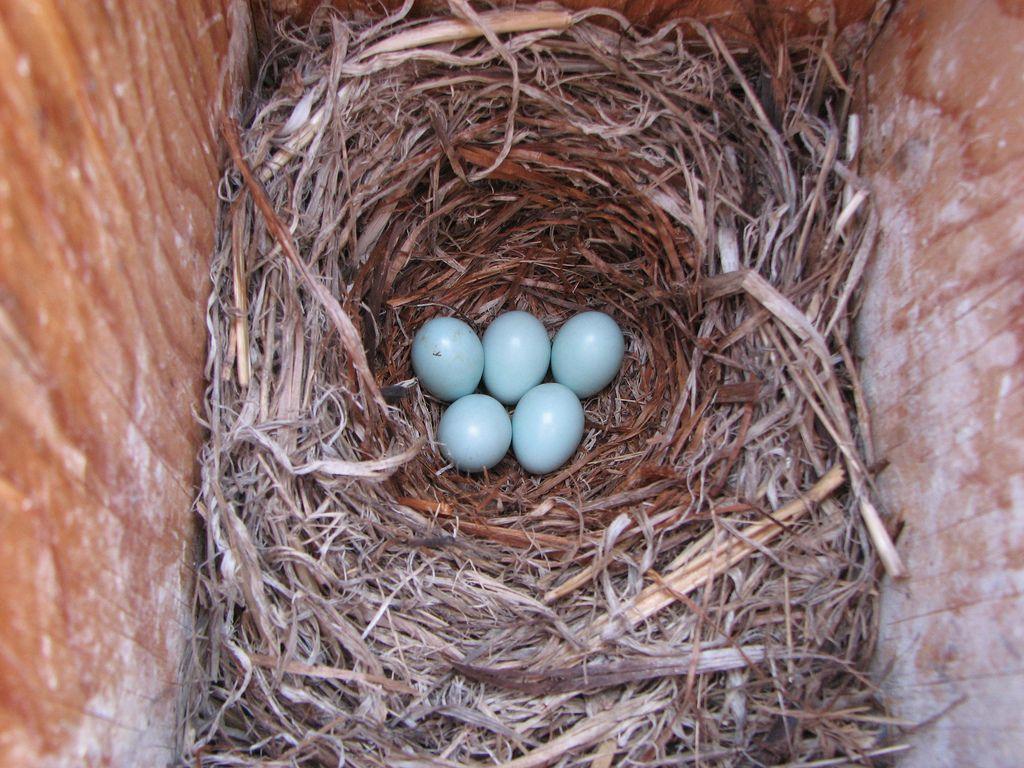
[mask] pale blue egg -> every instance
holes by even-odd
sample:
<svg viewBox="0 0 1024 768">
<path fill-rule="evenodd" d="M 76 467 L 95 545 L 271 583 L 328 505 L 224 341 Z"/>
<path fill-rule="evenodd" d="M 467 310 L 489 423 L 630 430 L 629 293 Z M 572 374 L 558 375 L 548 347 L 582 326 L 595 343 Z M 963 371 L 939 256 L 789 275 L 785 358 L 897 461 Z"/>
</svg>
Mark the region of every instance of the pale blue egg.
<svg viewBox="0 0 1024 768">
<path fill-rule="evenodd" d="M 422 387 L 437 398 L 447 401 L 453 401 L 473 392 L 479 384 L 484 369 L 484 354 L 481 342 L 471 327 L 461 320 L 451 317 L 438 317 L 430 320 L 421 327 L 415 336 L 412 347 L 412 362 L 414 371 Z"/>
<path fill-rule="evenodd" d="M 530 389 L 543 381 L 549 367 L 551 346 L 547 331 L 539 320 L 527 312 L 511 311 L 498 316 L 483 334 L 484 368 L 483 380 L 487 389 L 493 396 L 506 405 L 514 405 Z"/>
<path fill-rule="evenodd" d="M 512 418 L 512 442 L 515 455 L 519 462 L 527 472 L 538 474 L 548 473 L 562 466 L 575 452 L 582 438 L 584 427 L 584 411 L 577 396 L 568 388 L 558 383 L 545 383 L 530 389 L 518 402 Z"/>
<path fill-rule="evenodd" d="M 602 390 L 614 379 L 621 366 L 625 348 L 624 337 L 617 323 L 606 313 L 595 311 L 588 311 L 576 315 L 569 319 L 557 333 L 552 344 L 551 363 L 553 378 L 573 391 L 580 398 L 588 397 Z"/>
<path fill-rule="evenodd" d="M 468 472 L 478 472 L 496 465 L 507 453 L 512 437 L 511 421 L 504 407 L 492 397 L 480 394 L 470 394 L 457 400 L 446 409 L 440 420 L 437 436 L 443 456 L 459 469 Z"/>
</svg>

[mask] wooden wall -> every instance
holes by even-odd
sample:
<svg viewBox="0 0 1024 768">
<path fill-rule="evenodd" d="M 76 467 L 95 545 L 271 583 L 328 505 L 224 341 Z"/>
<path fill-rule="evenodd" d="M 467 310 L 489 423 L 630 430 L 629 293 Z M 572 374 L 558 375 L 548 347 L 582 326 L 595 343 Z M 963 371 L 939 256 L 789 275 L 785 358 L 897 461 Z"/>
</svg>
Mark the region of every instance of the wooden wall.
<svg viewBox="0 0 1024 768">
<path fill-rule="evenodd" d="M 226 99 L 243 92 L 251 34 L 247 0 L 138 0 L 136 4 L 46 0 L 0 1 L 0 503 L 0 765 L 100 766 L 159 765 L 171 757 L 178 666 L 188 619 L 186 567 L 193 534 L 190 510 L 205 335 L 202 323 L 219 159 L 215 117 Z M 906 521 L 900 545 L 912 578 L 886 587 L 879 672 L 899 714 L 919 720 L 953 709 L 921 734 L 907 765 L 1014 764 L 1023 749 L 1019 713 L 1024 707 L 1024 406 L 1024 310 L 1024 8 L 1014 0 L 905 0 L 871 61 L 867 155 L 883 217 L 883 243 L 868 278 L 859 341 L 880 452 L 892 463 L 880 480 L 890 507 Z M 723 0 L 606 0 L 641 21 L 655 22 L 669 13 L 715 16 L 736 6 Z M 820 17 L 823 0 L 784 2 L 793 27 Z M 865 17 L 870 1 L 837 2 L 842 24 Z M 279 11 L 307 14 L 313 0 L 272 0 Z M 725 20 L 742 29 L 745 16 L 732 14 Z"/>
<path fill-rule="evenodd" d="M 215 114 L 222 95 L 239 91 L 246 71 L 248 6 L 230 1 L 101 3 L 76 0 L 10 0 L 0 3 L 0 725 L 0 766 L 162 765 L 170 758 L 180 659 L 188 614 L 186 552 L 192 553 L 193 525 L 190 509 L 199 429 L 194 415 L 201 391 L 205 341 L 204 318 L 219 162 Z"/>
<path fill-rule="evenodd" d="M 907 766 L 1019 766 L 1024 757 L 1024 472 L 1024 3 L 992 0 L 906 0 L 871 57 L 869 163 L 883 226 L 883 240 L 869 276 L 858 337 L 880 455 L 892 463 L 880 478 L 890 508 L 906 522 L 898 545 L 911 574 L 907 582 L 885 584 L 878 672 L 896 714 L 918 722 L 946 714 L 914 735 L 916 749 L 903 763 Z"/>
</svg>

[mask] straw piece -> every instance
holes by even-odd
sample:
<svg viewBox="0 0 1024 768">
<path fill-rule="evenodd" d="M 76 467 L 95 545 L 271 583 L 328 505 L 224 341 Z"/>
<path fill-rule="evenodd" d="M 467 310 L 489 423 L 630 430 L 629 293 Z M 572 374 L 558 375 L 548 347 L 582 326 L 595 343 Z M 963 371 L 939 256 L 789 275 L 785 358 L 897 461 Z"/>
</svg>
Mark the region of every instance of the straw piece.
<svg viewBox="0 0 1024 768">
<path fill-rule="evenodd" d="M 461 19 L 434 22 L 413 30 L 391 36 L 359 53 L 355 60 L 362 60 L 384 54 L 429 46 L 445 42 L 468 40 L 482 36 L 484 32 L 483 27 Z M 565 30 L 572 22 L 571 14 L 563 11 L 533 11 L 498 10 L 479 14 L 489 30 L 496 34 L 503 34 L 543 30 Z"/>
<path fill-rule="evenodd" d="M 613 739 L 608 739 L 600 744 L 591 756 L 590 768 L 611 768 L 617 751 L 617 742 Z"/>
<path fill-rule="evenodd" d="M 630 628 L 649 619 L 678 599 L 720 575 L 783 532 L 788 524 L 810 509 L 811 503 L 818 503 L 835 491 L 846 480 L 842 468 L 834 467 L 807 491 L 806 495 L 787 504 L 770 515 L 769 519 L 749 525 L 742 530 L 742 539 L 729 538 L 723 543 L 715 543 L 716 536 L 712 533 L 707 534 L 698 546 L 699 555 L 688 555 L 686 559 L 673 561 L 667 574 L 645 589 L 626 607 L 616 614 L 600 618 L 592 628 L 592 635 L 606 641 L 614 640 Z"/>
<path fill-rule="evenodd" d="M 456 525 L 458 531 L 477 536 L 518 548 L 537 549 L 549 549 L 563 551 L 576 549 L 578 545 L 576 541 L 564 537 L 503 527 L 459 518 L 449 505 L 426 500 L 400 496 L 396 501 L 418 511 L 431 513 L 448 518 L 457 518 Z"/>
<path fill-rule="evenodd" d="M 746 273 L 743 278 L 743 288 L 799 337 L 802 341 L 807 342 L 821 361 L 826 371 L 832 373 L 832 362 L 825 341 L 805 315 L 761 277 L 755 273 Z M 893 578 L 906 577 L 907 571 L 876 508 L 866 496 L 861 496 L 859 507 L 872 540 L 887 572 Z M 859 469 L 855 461 L 850 470 L 855 483 L 859 484 Z M 844 423 L 846 435 L 850 432 L 848 424 Z M 850 442 L 848 437 L 845 444 Z"/>
<path fill-rule="evenodd" d="M 802 761 L 798 763 L 791 762 L 775 764 L 772 768 L 829 768 L 833 766 L 847 766 L 851 764 L 850 757 L 840 757 L 809 761 Z M 893 756 L 911 750 L 914 745 L 903 743 L 866 751 L 857 756 L 858 761 L 864 762 L 874 758 Z"/>
<path fill-rule="evenodd" d="M 572 16 L 564 11 L 535 11 L 498 10 L 479 14 L 484 26 L 462 19 L 444 20 L 391 36 L 357 54 L 353 59 L 353 65 L 381 56 L 442 43 L 469 40 L 483 36 L 488 32 L 495 34 L 506 34 L 519 32 L 554 31 L 564 30 L 572 24 Z M 307 146 L 325 119 L 326 111 L 323 105 L 310 115 L 307 104 L 304 111 L 308 120 L 303 126 L 289 117 L 286 134 L 289 138 L 281 148 L 277 150 L 260 172 L 261 180 L 266 181 Z M 344 87 L 338 93 L 338 99 L 343 102 L 349 94 Z"/>
<path fill-rule="evenodd" d="M 758 274 L 748 271 L 742 275 L 742 288 L 798 336 L 800 340 L 808 343 L 828 371 L 832 369 L 831 359 L 825 340 L 803 312 L 797 309 L 790 301 Z"/>
<path fill-rule="evenodd" d="M 543 595 L 543 602 L 547 604 L 557 601 L 578 590 L 606 568 L 616 554 L 622 554 L 626 544 L 636 537 L 644 533 L 643 527 L 634 525 L 630 527 L 628 518 L 620 514 L 605 533 L 605 539 L 612 533 L 612 539 L 617 546 L 614 550 L 594 559 L 574 575 L 556 587 L 550 589 Z M 666 511 L 658 523 L 652 523 L 651 528 L 656 530 L 678 521 L 680 515 L 686 511 L 687 507 L 679 506 Z M 614 529 L 619 525 L 619 530 Z"/>
<path fill-rule="evenodd" d="M 246 290 L 245 258 L 242 241 L 242 218 L 244 211 L 240 206 L 235 208 L 232 214 L 234 221 L 232 229 L 232 285 L 236 307 L 235 331 L 237 376 L 240 387 L 247 388 L 251 377 L 250 348 L 248 324 L 248 296 Z"/>
<path fill-rule="evenodd" d="M 371 372 L 361 340 L 351 320 L 340 304 L 314 277 L 295 249 L 292 239 L 279 220 L 266 193 L 254 176 L 242 154 L 237 124 L 225 115 L 221 122 L 222 131 L 234 162 L 242 176 L 257 206 L 265 218 L 266 225 L 289 260 L 299 273 L 307 287 L 317 298 L 335 324 L 343 345 L 351 356 L 356 373 L 372 394 L 376 402 L 383 407 L 385 403 Z"/>
<path fill-rule="evenodd" d="M 452 666 L 468 678 L 496 687 L 524 692 L 537 696 L 596 690 L 616 686 L 626 682 L 692 673 L 699 674 L 737 669 L 759 663 L 767 657 L 764 646 L 744 646 L 735 648 L 708 649 L 673 657 L 646 658 L 610 664 L 583 664 L 568 668 L 521 670 L 507 667 L 487 668 L 455 662 Z"/>
<path fill-rule="evenodd" d="M 567 733 L 550 741 L 542 747 L 505 764 L 504 768 L 537 768 L 548 765 L 562 755 L 576 751 L 618 732 L 634 724 L 637 720 L 655 712 L 657 708 L 651 702 L 628 703 L 613 708 L 582 721 Z"/>
<path fill-rule="evenodd" d="M 416 690 L 410 686 L 382 676 L 364 673 L 323 665 L 312 665 L 294 661 L 287 661 L 260 654 L 255 654 L 251 657 L 254 664 L 270 669 L 278 669 L 289 674 L 331 680 L 337 680 L 379 686 L 385 689 L 401 693 L 415 694 Z"/>
</svg>

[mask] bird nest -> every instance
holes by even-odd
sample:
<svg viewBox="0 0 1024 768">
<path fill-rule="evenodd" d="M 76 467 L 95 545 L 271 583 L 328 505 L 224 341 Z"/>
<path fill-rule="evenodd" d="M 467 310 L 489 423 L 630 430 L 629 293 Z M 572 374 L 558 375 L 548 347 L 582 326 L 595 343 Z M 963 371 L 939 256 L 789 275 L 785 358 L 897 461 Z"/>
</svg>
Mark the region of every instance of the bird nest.
<svg viewBox="0 0 1024 768">
<path fill-rule="evenodd" d="M 459 0 L 451 17 L 410 20 L 405 11 L 370 24 L 321 10 L 306 26 L 280 26 L 263 64 L 254 103 L 242 129 L 229 119 L 222 125 L 234 162 L 223 178 L 219 244 L 213 260 L 205 445 L 197 507 L 203 531 L 195 600 L 195 632 L 187 667 L 182 759 L 204 765 L 512 766 L 721 765 L 861 759 L 890 751 L 884 716 L 866 673 L 876 635 L 877 577 L 900 567 L 872 498 L 870 444 L 849 337 L 858 281 L 874 244 L 874 221 L 856 170 L 856 116 L 850 113 L 851 72 L 833 34 L 771 47 L 725 42 L 713 28 L 681 22 L 644 37 L 613 12 L 532 8 L 479 14 Z M 412 335 L 430 317 L 453 314 L 481 331 L 497 313 L 528 309 L 552 331 L 574 312 L 597 308 L 617 318 L 628 341 L 622 372 L 609 388 L 587 402 L 584 442 L 565 468 L 541 477 L 526 474 L 510 456 L 484 475 L 466 475 L 446 466 L 433 437 L 443 407 L 417 387 L 409 365 Z"/>
</svg>

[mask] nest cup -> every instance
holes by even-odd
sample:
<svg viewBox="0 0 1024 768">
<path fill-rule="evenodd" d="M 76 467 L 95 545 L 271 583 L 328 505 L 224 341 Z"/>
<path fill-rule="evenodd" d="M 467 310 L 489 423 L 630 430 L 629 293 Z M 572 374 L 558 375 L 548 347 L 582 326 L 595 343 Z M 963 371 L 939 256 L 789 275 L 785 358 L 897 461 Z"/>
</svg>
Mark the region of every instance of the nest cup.
<svg viewBox="0 0 1024 768">
<path fill-rule="evenodd" d="M 213 270 L 207 442 L 199 500 L 207 541 L 197 591 L 186 753 L 213 765 L 278 760 L 324 764 L 448 765 L 519 760 L 521 764 L 659 764 L 702 752 L 721 764 L 810 760 L 883 750 L 888 735 L 865 670 L 874 642 L 876 557 L 863 515 L 872 515 L 855 364 L 846 347 L 852 296 L 875 232 L 855 171 L 856 144 L 845 141 L 849 86 L 842 47 L 826 34 L 764 51 L 726 46 L 711 28 L 676 24 L 645 38 L 613 13 L 532 9 L 481 15 L 458 3 L 461 19 L 356 23 L 322 10 L 304 27 L 282 27 L 262 69 L 263 90 L 243 131 L 226 124 L 236 166 L 224 179 L 220 246 Z M 531 312 L 553 333 L 573 313 L 596 308 L 615 317 L 628 339 L 623 370 L 609 388 L 587 400 L 584 442 L 566 467 L 542 478 L 524 473 L 511 456 L 480 476 L 445 470 L 433 433 L 443 407 L 411 382 L 411 337 L 433 315 L 454 315 L 481 332 L 496 315 L 514 308 Z M 790 711 L 828 713 L 798 721 Z"/>
</svg>

